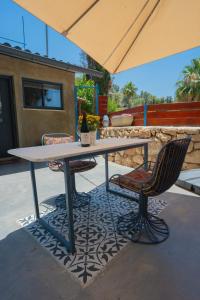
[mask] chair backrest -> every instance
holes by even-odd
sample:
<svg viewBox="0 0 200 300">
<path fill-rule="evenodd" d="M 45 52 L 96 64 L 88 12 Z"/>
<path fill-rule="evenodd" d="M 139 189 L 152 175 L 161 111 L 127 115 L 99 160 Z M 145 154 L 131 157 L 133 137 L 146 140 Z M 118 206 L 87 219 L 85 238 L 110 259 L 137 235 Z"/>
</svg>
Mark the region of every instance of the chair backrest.
<svg viewBox="0 0 200 300">
<path fill-rule="evenodd" d="M 42 137 L 41 142 L 42 140 L 42 145 L 49 145 L 54 144 L 69 143 L 74 141 L 74 140 L 73 136 L 69 135 L 65 133 L 47 133 L 49 134 L 44 134 Z"/>
<path fill-rule="evenodd" d="M 152 179 L 151 183 L 149 187 L 144 188 L 144 193 L 151 195 L 158 195 L 169 189 L 176 181 L 178 179 L 187 151 L 191 138 L 188 137 L 183 139 L 175 140 L 171 141 L 164 146 L 160 151 L 158 155 L 157 160 L 152 173 Z"/>
</svg>

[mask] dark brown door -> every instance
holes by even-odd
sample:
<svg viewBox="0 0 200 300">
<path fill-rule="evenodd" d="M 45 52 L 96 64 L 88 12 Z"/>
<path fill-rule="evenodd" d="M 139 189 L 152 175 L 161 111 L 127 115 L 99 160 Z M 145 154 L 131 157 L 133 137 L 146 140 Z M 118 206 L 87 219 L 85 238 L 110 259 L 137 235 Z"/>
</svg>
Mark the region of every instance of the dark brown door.
<svg viewBox="0 0 200 300">
<path fill-rule="evenodd" d="M 12 148 L 15 146 L 14 125 L 13 115 L 12 104 L 12 91 L 11 89 L 12 87 L 10 78 L 2 77 L 0 75 L 0 158 L 8 156 L 7 151 L 7 150 Z"/>
</svg>

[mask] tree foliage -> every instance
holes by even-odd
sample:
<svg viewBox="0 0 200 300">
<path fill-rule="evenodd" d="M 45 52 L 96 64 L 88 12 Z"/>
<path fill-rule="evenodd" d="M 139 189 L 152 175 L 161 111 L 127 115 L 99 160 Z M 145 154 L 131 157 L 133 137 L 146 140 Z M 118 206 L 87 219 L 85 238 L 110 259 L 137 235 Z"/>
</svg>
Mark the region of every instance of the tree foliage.
<svg viewBox="0 0 200 300">
<path fill-rule="evenodd" d="M 136 95 L 137 88 L 131 81 L 129 82 L 123 87 L 122 92 L 124 96 L 122 102 L 125 106 L 130 107 L 131 107 L 131 98 L 135 97 L 137 94 Z"/>
<path fill-rule="evenodd" d="M 177 83 L 176 97 L 178 101 L 185 101 L 189 102 L 196 101 L 200 101 L 200 58 L 198 58 L 192 60 L 191 65 L 185 67 L 183 71 L 182 72 L 182 79 L 179 81 Z"/>
<path fill-rule="evenodd" d="M 94 80 L 95 84 L 98 84 L 99 88 L 99 94 L 102 95 L 108 95 L 109 90 L 111 86 L 111 78 L 110 73 L 99 64 L 92 58 L 88 55 L 83 52 L 82 55 L 82 62 L 84 66 L 90 69 L 96 70 L 101 72 L 103 73 L 103 77 L 101 78 L 88 75 L 86 75 L 87 79 L 91 79 Z"/>
<path fill-rule="evenodd" d="M 113 82 L 111 87 L 110 92 L 114 93 L 118 93 L 120 90 L 120 89 L 119 85 L 118 85 L 114 83 Z M 113 78 L 113 80 L 114 80 L 114 79 Z"/>
<path fill-rule="evenodd" d="M 120 107 L 119 104 L 115 101 L 116 100 L 111 98 L 111 97 L 108 97 L 108 108 L 107 106 L 108 113 L 118 111 Z"/>
<path fill-rule="evenodd" d="M 173 102 L 173 98 L 170 96 L 162 97 L 158 97 L 148 92 L 143 90 L 139 93 L 137 93 L 137 88 L 134 83 L 130 82 L 129 82 L 120 90 L 117 85 L 113 84 L 110 90 L 109 95 L 109 111 L 117 111 L 121 109 L 119 108 L 125 107 L 130 108 L 136 106 L 146 104 L 144 103 L 150 104 L 165 103 L 169 103 Z"/>
<path fill-rule="evenodd" d="M 94 92 L 95 94 L 94 88 L 79 88 L 77 92 L 78 99 L 79 98 L 81 98 L 87 100 L 81 105 L 82 109 L 88 113 L 93 113 L 94 111 Z M 74 78 L 76 79 L 75 80 L 75 85 L 78 86 L 94 86 L 94 81 L 90 79 L 88 80 L 85 75 Z"/>
</svg>

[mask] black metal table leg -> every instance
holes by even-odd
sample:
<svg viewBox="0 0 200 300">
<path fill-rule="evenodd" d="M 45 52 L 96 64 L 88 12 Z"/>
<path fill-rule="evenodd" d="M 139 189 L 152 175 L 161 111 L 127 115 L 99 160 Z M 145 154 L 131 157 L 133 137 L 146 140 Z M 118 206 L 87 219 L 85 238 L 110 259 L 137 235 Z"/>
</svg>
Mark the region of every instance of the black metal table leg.
<svg viewBox="0 0 200 300">
<path fill-rule="evenodd" d="M 73 206 L 72 199 L 71 186 L 70 171 L 69 160 L 65 159 L 64 162 L 64 170 L 65 186 L 66 204 L 66 208 L 69 224 L 69 238 L 70 252 L 73 254 L 75 251 L 75 238 L 74 233 L 73 214 Z"/>
<path fill-rule="evenodd" d="M 69 164 L 64 164 L 66 169 L 65 172 L 65 178 L 67 178 L 67 180 L 65 180 L 66 196 L 66 202 L 67 210 L 69 218 L 69 241 L 61 234 L 58 232 L 50 225 L 41 218 L 40 217 L 38 199 L 37 189 L 36 182 L 34 164 L 33 162 L 30 162 L 30 170 L 32 186 L 34 204 L 35 208 L 35 211 L 36 219 L 39 223 L 42 226 L 54 236 L 61 244 L 65 246 L 67 250 L 73 254 L 75 251 L 74 233 L 73 224 L 73 213 L 71 197 L 71 193 L 69 175 L 69 166 L 67 167 L 65 166 Z"/>
<path fill-rule="evenodd" d="M 108 162 L 108 153 L 105 153 L 105 170 L 106 184 L 106 191 L 110 190 L 109 189 L 109 177 Z"/>
<path fill-rule="evenodd" d="M 145 144 L 144 145 L 144 162 L 145 164 L 144 167 L 146 171 L 148 167 L 148 143 L 147 143 Z"/>
<path fill-rule="evenodd" d="M 38 200 L 37 190 L 36 183 L 35 174 L 34 163 L 32 162 L 30 162 L 30 171 L 31 177 L 32 187 L 33 197 L 35 209 L 36 220 L 37 219 L 41 218 L 40 217 L 39 209 Z"/>
</svg>

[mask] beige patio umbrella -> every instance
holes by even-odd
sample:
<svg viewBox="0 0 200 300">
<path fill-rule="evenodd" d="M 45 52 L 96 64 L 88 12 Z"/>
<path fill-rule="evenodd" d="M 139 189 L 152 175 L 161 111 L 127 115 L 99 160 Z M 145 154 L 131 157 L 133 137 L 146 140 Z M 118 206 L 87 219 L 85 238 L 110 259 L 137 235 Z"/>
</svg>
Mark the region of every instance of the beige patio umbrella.
<svg viewBox="0 0 200 300">
<path fill-rule="evenodd" d="M 177 53 L 187 50 L 200 45 L 200 0 L 55 0 L 14 0 L 20 5 L 27 10 L 66 37 L 77 45 L 109 71 L 115 73 L 155 60 Z"/>
</svg>

